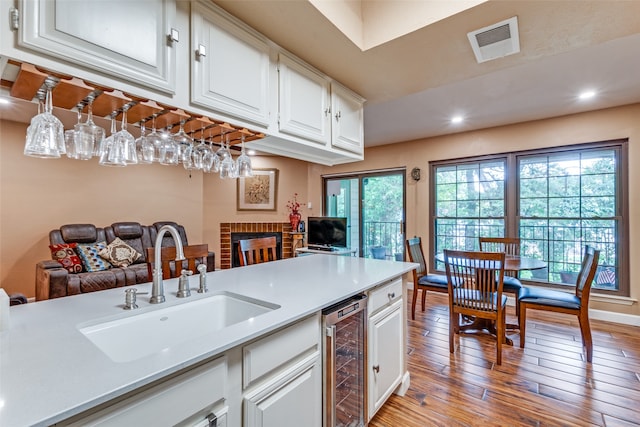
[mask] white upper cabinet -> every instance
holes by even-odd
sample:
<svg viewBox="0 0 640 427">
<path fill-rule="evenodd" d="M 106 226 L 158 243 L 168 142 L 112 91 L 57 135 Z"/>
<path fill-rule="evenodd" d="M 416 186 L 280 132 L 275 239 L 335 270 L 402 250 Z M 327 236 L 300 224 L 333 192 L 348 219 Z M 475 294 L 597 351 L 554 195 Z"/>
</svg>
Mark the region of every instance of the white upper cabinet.
<svg viewBox="0 0 640 427">
<path fill-rule="evenodd" d="M 18 31 L 18 46 L 25 48 L 93 70 L 166 93 L 175 93 L 175 44 L 187 34 L 180 35 L 174 24 L 176 11 L 176 0 L 150 0 L 140 1 L 120 0 L 98 1 L 56 0 L 21 0 L 20 5 L 21 16 Z"/>
<path fill-rule="evenodd" d="M 279 55 L 279 104 L 280 108 L 279 125 L 280 132 L 300 137 L 330 147 L 362 154 L 364 138 L 363 127 L 363 107 L 364 99 L 343 86 L 281 51 Z"/>
<path fill-rule="evenodd" d="M 363 107 L 364 99 L 338 83 L 333 82 L 331 86 L 331 101 L 332 131 L 332 146 L 359 153 L 363 152 L 364 133 L 363 126 Z"/>
<path fill-rule="evenodd" d="M 270 122 L 269 99 L 269 74 L 270 70 L 269 45 L 265 38 L 228 14 L 206 3 L 193 2 L 191 13 L 191 35 L 192 57 L 191 80 L 191 103 L 248 120 L 266 127 Z"/>
<path fill-rule="evenodd" d="M 327 146 L 331 138 L 330 106 L 329 96 L 330 92 L 330 80 L 325 76 L 308 67 L 291 56 L 281 52 L 279 56 L 279 128 L 280 132 L 301 137 Z"/>
</svg>

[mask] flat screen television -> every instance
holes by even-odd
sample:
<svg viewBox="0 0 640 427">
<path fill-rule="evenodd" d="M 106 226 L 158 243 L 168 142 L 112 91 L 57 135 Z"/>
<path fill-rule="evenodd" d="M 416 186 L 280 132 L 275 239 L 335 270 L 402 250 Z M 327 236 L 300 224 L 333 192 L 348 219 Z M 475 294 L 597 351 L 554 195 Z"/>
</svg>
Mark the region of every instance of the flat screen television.
<svg viewBox="0 0 640 427">
<path fill-rule="evenodd" d="M 307 232 L 308 245 L 310 248 L 323 249 L 329 249 L 336 247 L 347 247 L 347 218 L 343 217 L 308 217 Z"/>
</svg>

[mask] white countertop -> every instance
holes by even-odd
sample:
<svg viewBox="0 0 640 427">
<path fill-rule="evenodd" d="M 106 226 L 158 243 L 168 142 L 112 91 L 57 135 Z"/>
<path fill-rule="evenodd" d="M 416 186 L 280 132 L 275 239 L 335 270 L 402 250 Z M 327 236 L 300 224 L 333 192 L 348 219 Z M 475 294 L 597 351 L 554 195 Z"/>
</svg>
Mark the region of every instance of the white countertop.
<svg viewBox="0 0 640 427">
<path fill-rule="evenodd" d="M 391 278 L 411 271 L 417 264 L 325 255 L 315 255 L 207 273 L 209 293 L 197 294 L 198 275 L 190 276 L 191 297 L 182 300 L 176 297 L 177 279 L 164 280 L 167 303 L 153 305 L 148 303 L 149 295 L 138 295 L 139 310 L 123 311 L 124 289 L 120 288 L 10 307 L 11 327 L 0 333 L 0 426 L 50 425 L 201 361 L 283 326 L 352 295 L 369 289 Z M 78 325 L 95 320 L 131 316 L 177 304 L 189 303 L 221 291 L 228 291 L 277 304 L 280 308 L 256 317 L 254 321 L 244 321 L 212 334 L 127 363 L 115 363 L 78 331 Z M 141 292 L 151 291 L 151 283 L 134 286 Z"/>
</svg>

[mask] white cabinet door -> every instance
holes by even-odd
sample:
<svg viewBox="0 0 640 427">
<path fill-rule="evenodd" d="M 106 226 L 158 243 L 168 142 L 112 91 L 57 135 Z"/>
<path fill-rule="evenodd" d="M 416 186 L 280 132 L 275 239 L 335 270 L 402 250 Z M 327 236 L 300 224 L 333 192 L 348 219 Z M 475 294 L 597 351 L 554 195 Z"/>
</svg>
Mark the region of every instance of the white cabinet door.
<svg viewBox="0 0 640 427">
<path fill-rule="evenodd" d="M 203 107 L 209 107 L 226 114 L 230 114 L 265 126 L 269 125 L 268 92 L 270 61 L 267 39 L 209 3 L 192 3 L 191 23 L 192 51 L 192 102 Z"/>
<path fill-rule="evenodd" d="M 172 46 L 177 41 L 170 41 L 169 34 L 181 38 L 174 25 L 176 10 L 175 0 L 120 0 L 98 1 L 56 0 L 22 0 L 18 44 L 23 47 L 131 82 L 172 94 L 175 89 L 175 50 Z"/>
<path fill-rule="evenodd" d="M 282 52 L 279 55 L 279 99 L 280 105 L 279 128 L 281 132 L 297 136 L 324 145 L 328 145 L 331 137 L 330 106 L 329 102 L 330 90 L 330 82 L 327 77 L 315 71 Z"/>
<path fill-rule="evenodd" d="M 331 86 L 331 94 L 332 136 L 332 146 L 358 153 L 363 153 L 364 147 L 363 114 L 363 99 L 345 87 L 333 82 Z"/>
<path fill-rule="evenodd" d="M 322 384 L 321 369 L 319 353 L 316 352 L 313 356 L 298 364 L 293 368 L 279 375 L 257 390 L 245 396 L 244 427 L 274 427 L 291 426 L 322 427 Z"/>
<path fill-rule="evenodd" d="M 370 420 L 402 380 L 404 360 L 403 360 L 405 348 L 404 343 L 402 308 L 403 300 L 402 298 L 369 319 L 369 361 L 368 365 L 369 411 Z"/>
</svg>

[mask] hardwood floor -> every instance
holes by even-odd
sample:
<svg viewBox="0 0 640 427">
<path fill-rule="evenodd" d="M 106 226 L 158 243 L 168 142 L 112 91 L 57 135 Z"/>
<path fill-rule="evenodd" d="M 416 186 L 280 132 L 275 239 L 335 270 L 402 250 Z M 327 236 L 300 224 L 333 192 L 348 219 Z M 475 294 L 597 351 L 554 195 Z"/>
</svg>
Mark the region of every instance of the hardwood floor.
<svg viewBox="0 0 640 427">
<path fill-rule="evenodd" d="M 490 336 L 481 334 L 466 334 L 456 337 L 456 352 L 449 354 L 447 295 L 428 292 L 426 311 L 422 312 L 418 304 L 415 321 L 408 319 L 408 367 L 411 377 L 411 385 L 404 397 L 392 395 L 368 425 L 372 427 L 483 426 L 593 426 L 622 427 L 640 425 L 640 328 L 591 320 L 594 345 L 593 364 L 586 363 L 576 317 L 532 310 L 527 311 L 527 341 L 525 349 L 520 349 L 518 331 L 507 333 L 514 342 L 513 346 L 503 346 L 502 366 L 495 365 L 495 342 Z M 507 322 L 516 322 L 513 307 L 509 307 Z"/>
</svg>

